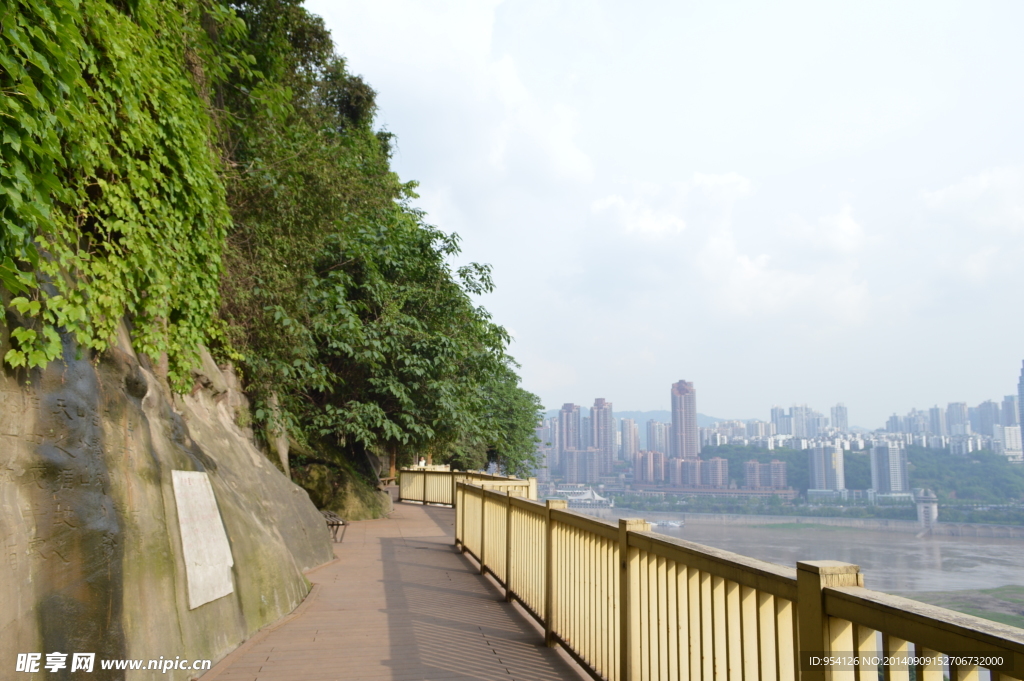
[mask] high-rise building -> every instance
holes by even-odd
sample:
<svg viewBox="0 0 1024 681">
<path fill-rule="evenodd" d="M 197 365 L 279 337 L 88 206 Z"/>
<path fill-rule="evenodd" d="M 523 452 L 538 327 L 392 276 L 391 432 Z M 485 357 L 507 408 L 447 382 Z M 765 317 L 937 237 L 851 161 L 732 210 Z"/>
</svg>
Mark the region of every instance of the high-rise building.
<svg viewBox="0 0 1024 681">
<path fill-rule="evenodd" d="M 889 417 L 886 423 L 886 431 L 892 433 L 900 433 L 905 432 L 904 420 L 895 413 Z"/>
<path fill-rule="evenodd" d="M 930 417 L 923 412 L 913 408 L 903 419 L 903 432 L 908 433 L 922 435 L 930 431 Z"/>
<path fill-rule="evenodd" d="M 987 400 L 977 407 L 978 432 L 984 435 L 994 436 L 994 425 L 1001 425 L 1000 409 L 1000 405 L 992 400 Z"/>
<path fill-rule="evenodd" d="M 535 430 L 537 459 L 540 467 L 536 472 L 539 481 L 544 482 L 549 481 L 552 474 L 557 472 L 558 462 L 558 426 L 559 420 L 556 416 L 548 419 L 541 420 Z"/>
<path fill-rule="evenodd" d="M 900 442 L 888 441 L 872 448 L 870 461 L 871 467 L 872 488 L 879 493 L 906 493 L 910 491 L 907 469 L 907 460 L 906 451 Z"/>
<path fill-rule="evenodd" d="M 717 488 L 727 488 L 729 484 L 728 460 L 721 457 L 714 457 L 703 462 L 702 467 L 703 478 L 702 483 L 710 487 Z"/>
<path fill-rule="evenodd" d="M 789 413 L 791 421 L 792 433 L 796 438 L 804 438 L 808 437 L 808 422 L 811 412 L 807 405 L 795 406 L 790 407 Z"/>
<path fill-rule="evenodd" d="M 967 403 L 949 403 L 946 411 L 947 417 L 946 421 L 949 435 L 954 436 L 972 434 Z"/>
<path fill-rule="evenodd" d="M 1017 395 L 1006 395 L 1003 400 L 1002 407 L 1000 411 L 1002 421 L 1001 425 L 1006 426 L 1017 426 L 1021 424 L 1020 419 L 1019 399 Z"/>
<path fill-rule="evenodd" d="M 690 459 L 699 458 L 700 449 L 696 407 L 696 393 L 693 383 L 681 380 L 672 385 L 671 395 L 672 415 L 672 439 L 670 443 L 670 456 L 677 458 Z"/>
<path fill-rule="evenodd" d="M 612 403 L 608 402 L 603 398 L 597 398 L 591 410 L 592 446 L 600 452 L 600 468 L 601 474 L 606 474 L 611 471 L 617 454 L 615 421 L 613 414 Z"/>
<path fill-rule="evenodd" d="M 634 482 L 646 484 L 661 484 L 668 480 L 668 474 L 666 470 L 667 457 L 661 452 L 644 450 L 639 452 L 633 457 Z"/>
<path fill-rule="evenodd" d="M 648 451 L 640 451 L 633 457 L 633 481 L 637 484 L 649 484 L 653 482 L 654 475 L 653 464 L 653 459 Z"/>
<path fill-rule="evenodd" d="M 652 466 L 653 472 L 653 482 L 658 483 L 662 483 L 666 481 L 666 457 L 664 453 L 655 451 L 649 452 L 648 453 L 653 462 Z"/>
<path fill-rule="evenodd" d="M 996 453 L 1006 456 L 1012 462 L 1019 463 L 1024 461 L 1024 449 L 1022 449 L 1021 426 L 996 426 L 995 429 L 996 434 L 993 438 Z"/>
<path fill-rule="evenodd" d="M 625 418 L 620 420 L 621 442 L 621 449 L 620 460 L 632 461 L 635 455 L 639 450 L 639 434 L 637 425 L 634 419 Z"/>
<path fill-rule="evenodd" d="M 566 482 L 570 484 L 594 484 L 599 482 L 601 452 L 595 448 L 589 448 L 580 450 L 566 450 L 562 456 L 563 475 Z"/>
<path fill-rule="evenodd" d="M 694 459 L 681 459 L 682 486 L 698 486 L 704 483 L 703 465 L 706 463 L 698 457 Z"/>
<path fill-rule="evenodd" d="M 646 426 L 647 432 L 647 439 L 646 448 L 650 451 L 660 451 L 666 454 L 669 454 L 669 424 L 657 421 L 652 419 L 648 421 Z"/>
<path fill-rule="evenodd" d="M 592 419 L 587 416 L 581 416 L 580 441 L 581 448 L 590 448 L 594 446 Z"/>
<path fill-rule="evenodd" d="M 744 463 L 744 470 L 745 488 L 755 489 L 763 487 L 761 479 L 761 465 L 758 461 L 751 460 Z"/>
<path fill-rule="evenodd" d="M 842 403 L 840 403 L 831 408 L 831 414 L 832 426 L 839 432 L 844 433 L 849 432 L 848 415 L 847 407 Z"/>
<path fill-rule="evenodd" d="M 809 410 L 805 423 L 807 437 L 814 438 L 825 433 L 828 427 L 828 419 L 822 414 L 813 410 Z"/>
<path fill-rule="evenodd" d="M 580 407 L 572 403 L 565 403 L 559 412 L 558 437 L 558 449 L 560 454 L 568 450 L 578 450 L 582 448 Z"/>
<path fill-rule="evenodd" d="M 825 444 L 814 447 L 809 450 L 809 489 L 818 490 L 829 490 L 840 491 L 845 489 L 845 479 L 844 456 L 842 447 L 829 444 Z"/>
<path fill-rule="evenodd" d="M 683 470 L 684 460 L 680 459 L 670 459 L 672 458 L 666 460 L 666 473 L 670 486 L 675 487 L 679 487 L 683 486 Z"/>
<path fill-rule="evenodd" d="M 774 405 L 771 409 L 771 416 L 770 420 L 775 429 L 775 433 L 782 435 L 788 434 L 792 434 L 792 421 L 791 417 L 787 416 L 784 408 Z"/>
<path fill-rule="evenodd" d="M 760 463 L 756 461 L 749 461 L 744 464 L 745 480 L 745 487 L 753 489 L 763 488 L 774 489 L 785 489 L 787 485 L 786 462 L 773 460 L 769 463 Z"/>
<path fill-rule="evenodd" d="M 1018 386 L 1018 407 L 1019 411 L 1018 420 L 1023 430 L 1024 428 L 1024 365 L 1022 368 Z"/>
<path fill-rule="evenodd" d="M 946 412 L 936 405 L 929 409 L 929 430 L 933 435 L 940 436 L 944 436 L 948 435 L 946 416 Z"/>
<path fill-rule="evenodd" d="M 770 469 L 770 477 L 771 487 L 775 489 L 784 489 L 788 486 L 787 473 L 787 463 L 779 460 L 773 460 L 769 463 Z"/>
</svg>

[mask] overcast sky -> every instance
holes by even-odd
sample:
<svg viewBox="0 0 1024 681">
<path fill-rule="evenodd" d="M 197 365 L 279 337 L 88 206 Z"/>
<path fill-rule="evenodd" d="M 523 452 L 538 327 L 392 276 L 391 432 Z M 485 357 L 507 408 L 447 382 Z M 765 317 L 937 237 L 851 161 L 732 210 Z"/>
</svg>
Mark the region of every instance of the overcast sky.
<svg viewBox="0 0 1024 681">
<path fill-rule="evenodd" d="M 672 381 L 695 381 L 699 412 L 725 418 L 768 418 L 770 406 L 805 403 L 825 413 L 840 400 L 848 405 L 851 424 L 879 428 L 889 414 L 955 401 L 978 402 L 1016 392 L 1024 343 L 1024 2 L 1000 2 L 703 2 L 507 0 L 312 1 L 306 7 L 324 18 L 349 66 L 378 90 L 379 124 L 399 137 L 395 166 L 404 179 L 421 181 L 420 202 L 433 224 L 462 236 L 465 259 L 492 264 L 498 290 L 482 302 L 511 333 L 525 386 L 551 407 L 605 397 L 620 410 L 667 409 Z"/>
</svg>

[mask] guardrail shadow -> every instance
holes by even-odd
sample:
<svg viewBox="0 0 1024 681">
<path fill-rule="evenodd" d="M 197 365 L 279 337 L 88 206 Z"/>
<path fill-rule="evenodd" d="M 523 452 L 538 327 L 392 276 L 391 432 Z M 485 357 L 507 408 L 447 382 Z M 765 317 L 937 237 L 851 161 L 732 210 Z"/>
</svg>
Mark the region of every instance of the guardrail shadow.
<svg viewBox="0 0 1024 681">
<path fill-rule="evenodd" d="M 454 512 L 448 508 L 422 507 L 425 513 L 444 533 L 439 536 L 381 539 L 381 553 L 388 622 L 390 657 L 384 664 L 393 670 L 395 677 L 451 681 L 456 679 L 551 681 L 579 677 L 555 650 L 547 648 L 535 629 L 498 592 L 453 545 Z"/>
</svg>

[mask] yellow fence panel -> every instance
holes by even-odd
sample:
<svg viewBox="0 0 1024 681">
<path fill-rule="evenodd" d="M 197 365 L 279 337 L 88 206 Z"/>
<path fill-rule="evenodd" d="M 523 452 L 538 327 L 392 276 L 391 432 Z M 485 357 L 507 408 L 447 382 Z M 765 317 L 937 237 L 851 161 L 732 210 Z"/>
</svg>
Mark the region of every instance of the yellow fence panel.
<svg viewBox="0 0 1024 681">
<path fill-rule="evenodd" d="M 561 645 L 596 678 L 621 681 L 877 681 L 881 672 L 887 681 L 977 681 L 981 669 L 989 669 L 992 681 L 1024 679 L 1024 630 L 865 589 L 858 566 L 830 561 L 799 562 L 796 570 L 651 532 L 643 520 L 620 520 L 617 525 L 567 510 L 563 500 L 541 504 L 525 498 L 530 490 L 528 481 L 504 480 L 465 481 L 452 478 L 449 495 L 456 507 L 456 543 L 478 560 L 482 572 L 489 572 L 505 587 L 506 599 L 519 601 L 544 627 L 548 645 Z M 429 482 L 403 481 L 403 492 L 434 498 Z"/>
</svg>

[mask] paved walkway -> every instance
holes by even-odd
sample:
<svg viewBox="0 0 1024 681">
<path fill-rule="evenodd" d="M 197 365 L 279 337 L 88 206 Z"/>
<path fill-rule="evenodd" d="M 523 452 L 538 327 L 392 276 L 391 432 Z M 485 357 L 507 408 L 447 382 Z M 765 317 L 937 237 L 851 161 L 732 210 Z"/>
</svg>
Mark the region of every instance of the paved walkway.
<svg viewBox="0 0 1024 681">
<path fill-rule="evenodd" d="M 388 519 L 348 524 L 334 554 L 340 559 L 308 574 L 315 590 L 292 616 L 231 655 L 204 676 L 202 681 L 325 681 L 337 679 L 454 681 L 463 680 L 539 681 L 588 678 L 562 652 L 543 646 L 542 634 L 517 606 L 506 603 L 494 582 L 479 575 L 475 563 L 453 548 L 453 509 L 399 503 Z"/>
</svg>

